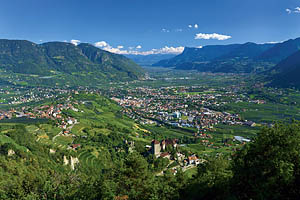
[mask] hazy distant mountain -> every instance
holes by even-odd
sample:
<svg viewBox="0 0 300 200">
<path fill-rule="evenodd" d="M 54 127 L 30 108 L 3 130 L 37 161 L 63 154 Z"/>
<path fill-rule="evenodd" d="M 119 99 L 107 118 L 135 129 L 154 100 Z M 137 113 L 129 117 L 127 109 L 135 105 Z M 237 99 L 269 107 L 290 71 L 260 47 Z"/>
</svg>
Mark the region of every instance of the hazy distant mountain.
<svg viewBox="0 0 300 200">
<path fill-rule="evenodd" d="M 296 38 L 296 39 L 287 40 L 287 41 L 280 43 L 276 44 L 273 48 L 271 48 L 263 53 L 262 54 L 259 58 L 260 60 L 269 61 L 277 63 L 291 55 L 297 51 L 300 50 L 300 38 Z"/>
<path fill-rule="evenodd" d="M 188 62 L 204 62 L 213 60 L 213 59 L 230 52 L 234 49 L 241 45 L 212 45 L 210 46 L 205 46 L 202 48 L 192 48 L 186 47 L 183 52 L 182 54 L 178 55 L 175 57 L 170 59 L 162 60 L 152 65 L 154 66 L 171 67 L 175 67 L 176 65 Z"/>
<path fill-rule="evenodd" d="M 244 44 L 220 45 L 205 46 L 202 48 L 186 48 L 183 53 L 173 58 L 167 60 L 163 60 L 159 62 L 154 64 L 155 66 L 172 67 L 183 70 L 195 70 L 207 72 L 207 71 L 212 72 L 237 73 L 248 73 L 256 71 L 262 71 L 270 68 L 275 65 L 274 63 L 266 62 L 262 60 L 257 60 L 257 57 L 270 48 L 274 47 L 274 44 L 257 44 L 248 42 Z"/>
<path fill-rule="evenodd" d="M 100 49 L 88 44 L 81 44 L 77 46 L 70 43 L 60 42 L 50 42 L 39 45 L 25 40 L 0 40 L 0 69 L 13 73 L 40 75 L 45 75 L 50 76 L 59 74 L 62 78 L 64 74 L 70 78 L 71 80 L 73 75 L 75 79 L 80 79 L 80 77 L 93 77 L 93 79 L 86 79 L 91 81 L 96 80 L 130 80 L 137 79 L 143 76 L 143 72 L 142 68 L 131 60 L 124 56 L 111 53 Z"/>
<path fill-rule="evenodd" d="M 270 73 L 271 85 L 282 87 L 295 87 L 300 88 L 300 50 L 283 60 L 277 65 L 273 68 L 272 69 Z"/>
<path fill-rule="evenodd" d="M 195 70 L 207 72 L 242 73 L 248 73 L 265 71 L 270 69 L 281 61 L 300 49 L 300 38 L 289 40 L 281 43 L 273 44 L 257 44 L 249 42 L 244 44 L 222 45 L 205 46 L 202 48 L 186 48 L 182 54 L 170 59 L 162 60 L 154 64 L 154 66 L 173 67 L 176 69 L 189 70 Z"/>
<path fill-rule="evenodd" d="M 238 46 L 228 53 L 218 57 L 218 60 L 226 59 L 239 58 L 249 58 L 253 59 L 261 55 L 262 53 L 271 48 L 274 47 L 274 44 L 258 44 L 250 42 L 243 44 Z"/>
<path fill-rule="evenodd" d="M 228 53 L 216 58 L 210 62 L 205 64 L 205 71 L 217 72 L 230 73 L 245 73 L 258 72 L 263 71 L 269 69 L 275 65 L 274 63 L 266 62 L 258 60 L 257 57 L 267 50 L 273 47 L 275 44 L 257 44 L 249 42 L 239 46 Z"/>
<path fill-rule="evenodd" d="M 138 64 L 142 66 L 150 66 L 155 63 L 156 63 L 161 60 L 168 59 L 175 57 L 177 55 L 171 54 L 153 54 L 149 55 L 124 55 L 127 57 L 131 59 Z"/>
</svg>

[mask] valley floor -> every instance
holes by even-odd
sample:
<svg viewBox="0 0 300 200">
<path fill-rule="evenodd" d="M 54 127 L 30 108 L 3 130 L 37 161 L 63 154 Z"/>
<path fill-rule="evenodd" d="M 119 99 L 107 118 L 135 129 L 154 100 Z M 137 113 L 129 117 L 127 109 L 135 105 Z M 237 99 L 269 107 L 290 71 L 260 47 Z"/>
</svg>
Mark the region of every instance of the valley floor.
<svg viewBox="0 0 300 200">
<path fill-rule="evenodd" d="M 198 174 L 199 168 L 212 159 L 221 157 L 230 160 L 231 156 L 237 154 L 245 145 L 254 141 L 260 131 L 267 127 L 272 127 L 279 121 L 290 121 L 294 119 L 300 119 L 300 98 L 299 91 L 292 89 L 278 89 L 265 86 L 246 75 L 220 74 L 212 74 L 193 72 L 169 71 L 164 69 L 154 68 L 148 70 L 148 79 L 118 84 L 104 85 L 98 88 L 71 88 L 67 87 L 59 88 L 28 87 L 20 86 L 5 86 L 0 89 L 0 136 L 1 158 L 7 161 L 7 167 L 23 159 L 27 160 L 26 167 L 31 167 L 30 160 L 35 160 L 41 171 L 41 176 L 49 180 L 48 174 L 53 170 L 57 170 L 57 175 L 71 173 L 86 180 L 93 174 L 97 177 L 113 175 L 111 169 L 126 165 L 126 158 L 132 153 L 136 153 L 146 161 L 149 171 L 149 176 L 163 179 L 170 174 L 177 177 L 182 173 L 184 177 L 189 179 Z M 2 169 L 1 174 L 13 178 L 10 171 Z M 9 182 L 0 182 L 0 195 L 4 185 Z M 22 171 L 23 163 L 18 170 Z"/>
</svg>

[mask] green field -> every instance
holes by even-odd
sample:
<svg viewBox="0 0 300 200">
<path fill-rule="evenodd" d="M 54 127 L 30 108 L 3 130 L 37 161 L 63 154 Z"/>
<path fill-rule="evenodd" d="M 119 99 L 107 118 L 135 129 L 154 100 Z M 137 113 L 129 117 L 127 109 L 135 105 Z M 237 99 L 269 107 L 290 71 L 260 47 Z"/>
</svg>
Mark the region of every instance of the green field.
<svg viewBox="0 0 300 200">
<path fill-rule="evenodd" d="M 230 109 L 229 111 L 237 113 L 236 112 L 240 114 L 244 119 L 251 120 L 255 122 L 258 122 L 273 123 L 276 121 L 278 121 L 286 119 L 295 119 L 299 120 L 300 118 L 300 109 L 298 106 L 294 106 L 282 104 L 269 103 L 263 104 L 258 104 L 242 102 L 240 103 L 229 104 Z"/>
</svg>

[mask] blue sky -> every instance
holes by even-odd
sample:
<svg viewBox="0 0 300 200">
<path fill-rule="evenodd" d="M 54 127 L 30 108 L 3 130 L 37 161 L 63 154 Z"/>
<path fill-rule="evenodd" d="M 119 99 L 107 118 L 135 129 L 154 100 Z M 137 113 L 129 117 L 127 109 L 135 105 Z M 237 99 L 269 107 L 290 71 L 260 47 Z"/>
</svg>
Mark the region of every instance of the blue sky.
<svg viewBox="0 0 300 200">
<path fill-rule="evenodd" d="M 0 38 L 13 39 L 24 39 L 39 43 L 50 41 L 66 41 L 76 43 L 80 41 L 95 44 L 99 47 L 118 53 L 136 53 L 141 52 L 145 54 L 154 53 L 176 53 L 181 52 L 184 46 L 193 47 L 215 44 L 244 43 L 249 41 L 258 43 L 282 41 L 292 38 L 300 37 L 300 0 L 0 0 Z"/>
</svg>

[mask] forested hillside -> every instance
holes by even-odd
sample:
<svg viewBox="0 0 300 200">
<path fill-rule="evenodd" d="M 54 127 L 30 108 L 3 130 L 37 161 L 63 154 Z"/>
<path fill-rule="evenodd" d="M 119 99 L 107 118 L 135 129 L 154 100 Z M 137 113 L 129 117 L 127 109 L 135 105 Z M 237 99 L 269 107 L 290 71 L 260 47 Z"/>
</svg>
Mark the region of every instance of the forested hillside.
<svg viewBox="0 0 300 200">
<path fill-rule="evenodd" d="M 76 47 L 74 44 L 62 42 L 50 42 L 41 44 L 37 44 L 23 40 L 0 40 L 0 77 L 6 79 L 11 79 L 11 81 L 24 82 L 21 84 L 38 84 L 51 85 L 60 84 L 81 85 L 96 84 L 109 81 L 123 81 L 136 80 L 144 77 L 144 72 L 142 68 L 131 60 L 121 55 L 114 54 L 100 49 L 90 44 L 80 44 Z"/>
</svg>

